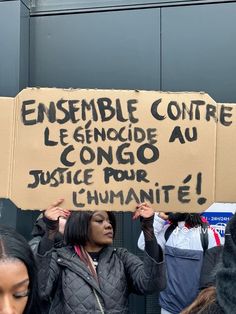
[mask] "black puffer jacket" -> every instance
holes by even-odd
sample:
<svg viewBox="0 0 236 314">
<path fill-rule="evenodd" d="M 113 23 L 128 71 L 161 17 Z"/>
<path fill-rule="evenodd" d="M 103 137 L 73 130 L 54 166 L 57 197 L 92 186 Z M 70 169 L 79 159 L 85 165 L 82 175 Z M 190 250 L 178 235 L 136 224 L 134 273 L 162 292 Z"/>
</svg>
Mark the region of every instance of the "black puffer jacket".
<svg viewBox="0 0 236 314">
<path fill-rule="evenodd" d="M 110 247 L 105 248 L 100 255 L 97 269 L 97 273 L 99 284 L 91 274 L 89 270 L 77 255 L 72 247 L 65 247 L 49 252 L 44 256 L 37 255 L 41 266 L 39 272 L 40 289 L 41 297 L 47 299 L 50 295 L 52 304 L 50 310 L 50 314 L 56 314 L 60 313 L 67 314 L 89 314 L 87 313 L 124 314 L 129 313 L 128 306 L 128 295 L 132 292 L 138 294 L 148 294 L 165 288 L 165 277 L 164 262 L 158 263 L 144 252 L 144 262 L 137 257 L 123 248 L 119 248 L 115 249 Z"/>
<path fill-rule="evenodd" d="M 236 212 L 228 223 L 226 227 L 225 234 L 225 243 L 223 249 L 222 259 L 222 263 L 219 267 L 219 269 L 216 275 L 216 283 L 217 299 L 219 304 L 226 314 L 232 314 L 236 313 L 236 299 L 235 295 L 236 291 Z"/>
</svg>

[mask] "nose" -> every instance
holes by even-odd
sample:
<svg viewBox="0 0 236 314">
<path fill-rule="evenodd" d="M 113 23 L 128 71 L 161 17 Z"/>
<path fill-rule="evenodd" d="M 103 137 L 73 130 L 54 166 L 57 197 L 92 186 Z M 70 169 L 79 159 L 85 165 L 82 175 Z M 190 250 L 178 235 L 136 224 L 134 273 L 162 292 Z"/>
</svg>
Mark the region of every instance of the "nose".
<svg viewBox="0 0 236 314">
<path fill-rule="evenodd" d="M 105 221 L 105 228 L 108 229 L 112 229 L 112 225 L 111 225 L 110 221 Z"/>
<path fill-rule="evenodd" d="M 16 314 L 16 312 L 13 305 L 10 297 L 6 296 L 2 297 L 4 298 L 1 298 L 0 310 L 0 314 Z"/>
</svg>

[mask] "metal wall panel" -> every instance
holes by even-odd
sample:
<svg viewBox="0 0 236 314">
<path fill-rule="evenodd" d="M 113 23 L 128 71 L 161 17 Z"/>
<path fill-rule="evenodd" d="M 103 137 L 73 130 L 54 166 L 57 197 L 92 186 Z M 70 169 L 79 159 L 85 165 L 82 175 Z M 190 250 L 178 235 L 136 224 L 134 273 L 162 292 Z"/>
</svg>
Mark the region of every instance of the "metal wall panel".
<svg viewBox="0 0 236 314">
<path fill-rule="evenodd" d="M 148 4 L 150 3 L 150 0 L 129 0 L 127 4 L 127 0 L 37 0 L 33 0 L 31 4 L 31 10 L 33 13 L 44 12 L 46 11 L 49 12 L 53 10 L 73 10 L 87 8 L 104 8 L 109 7 L 109 8 L 123 5 L 128 6 L 126 5 Z M 157 3 L 170 1 L 168 0 L 160 0 L 154 2 L 158 2 Z"/>
<path fill-rule="evenodd" d="M 159 9 L 141 10 L 106 12 L 32 17 L 31 21 L 30 72 L 30 86 L 97 88 L 136 89 L 159 89 L 160 85 L 160 24 Z"/>
<path fill-rule="evenodd" d="M 26 87 L 28 86 L 29 82 L 28 83 L 29 77 L 29 23 L 30 19 L 29 10 L 23 3 L 21 3 L 20 8 L 20 34 L 19 32 L 20 40 L 20 58 L 19 85 L 19 90 L 21 90 Z"/>
<path fill-rule="evenodd" d="M 19 67 L 20 45 L 20 37 L 19 33 L 20 25 L 20 1 L 11 1 L 7 2 L 0 2 L 0 62 L 0 96 L 15 96 L 19 89 Z"/>
<path fill-rule="evenodd" d="M 20 3 L 17 1 L 12 1 L 8 2 L 0 2 L 0 70 L 0 96 L 14 96 L 18 92 L 19 74 L 19 34 L 20 12 Z M 0 223 L 15 227 L 16 225 L 17 209 L 14 204 L 10 201 L 5 199 L 0 199 Z"/>
<path fill-rule="evenodd" d="M 14 96 L 18 93 L 19 89 L 19 65 L 20 43 L 19 29 L 20 29 L 20 1 L 12 1 L 8 2 L 0 2 L 0 71 L 0 96 Z M 9 225 L 16 228 L 17 209 L 14 204 L 10 201 L 3 198 L 0 202 L 0 223 Z"/>
<path fill-rule="evenodd" d="M 189 91 L 205 91 L 218 102 L 236 102 L 235 86 L 236 76 L 236 64 L 235 60 L 236 50 L 236 3 L 223 3 L 220 5 L 206 5 L 166 8 L 161 9 L 162 23 L 162 90 Z"/>
<path fill-rule="evenodd" d="M 204 3 L 215 3 L 226 2 L 223 0 L 151 0 L 153 1 L 147 0 L 93 0 L 31 0 L 31 10 L 32 14 L 51 14 L 61 12 L 76 11 L 81 10 L 95 10 L 100 9 L 107 10 L 125 8 L 146 8 L 177 5 L 184 5 Z M 227 2 L 234 1 L 232 0 L 227 0 Z"/>
<path fill-rule="evenodd" d="M 29 66 L 29 10 L 24 1 L 0 1 L 0 43 L 1 47 L 0 52 L 0 96 L 14 96 L 24 87 L 28 86 Z M 21 212 L 10 200 L 2 199 L 0 201 L 0 223 L 9 225 L 15 228 L 28 238 L 29 238 L 33 222 L 37 213 L 33 212 Z"/>
<path fill-rule="evenodd" d="M 0 3 L 0 47 L 1 45 L 0 54 L 0 96 L 15 96 L 20 90 L 28 85 L 29 67 L 28 68 L 29 60 L 29 9 L 20 1 L 4 1 Z"/>
</svg>

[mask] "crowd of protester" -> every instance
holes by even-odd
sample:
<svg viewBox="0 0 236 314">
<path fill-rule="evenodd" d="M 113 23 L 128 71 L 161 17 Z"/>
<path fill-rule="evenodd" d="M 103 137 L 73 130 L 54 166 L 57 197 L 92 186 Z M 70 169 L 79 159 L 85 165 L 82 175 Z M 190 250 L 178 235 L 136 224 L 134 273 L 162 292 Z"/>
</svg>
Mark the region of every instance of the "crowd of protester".
<svg viewBox="0 0 236 314">
<path fill-rule="evenodd" d="M 138 247 L 144 251 L 142 260 L 124 248 L 116 248 L 112 246 L 116 231 L 116 220 L 113 212 L 105 211 L 70 211 L 63 208 L 63 199 L 59 199 L 47 208 L 38 218 L 33 229 L 33 239 L 28 243 L 25 238 L 9 227 L 0 225 L 0 314 L 81 314 L 85 313 L 120 314 L 129 314 L 129 307 L 128 298 L 131 293 L 142 295 L 158 292 L 160 305 L 162 314 L 231 314 L 236 313 L 236 300 L 234 287 L 236 280 L 236 213 L 227 225 L 224 244 L 218 233 L 210 227 L 200 214 L 186 213 L 155 213 L 151 206 L 146 203 L 138 204 L 132 218 L 140 220 L 141 232 L 138 242 Z"/>
</svg>

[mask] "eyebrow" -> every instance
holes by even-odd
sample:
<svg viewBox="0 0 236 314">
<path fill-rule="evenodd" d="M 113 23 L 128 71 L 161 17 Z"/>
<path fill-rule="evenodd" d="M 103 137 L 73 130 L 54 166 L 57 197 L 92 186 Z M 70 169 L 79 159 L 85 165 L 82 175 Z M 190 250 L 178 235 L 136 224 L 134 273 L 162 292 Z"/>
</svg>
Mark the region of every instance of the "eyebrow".
<svg viewBox="0 0 236 314">
<path fill-rule="evenodd" d="M 27 278 L 23 280 L 22 281 L 17 283 L 18 284 L 13 285 L 14 288 L 19 288 L 17 287 L 21 286 L 26 283 L 29 283 L 29 279 Z"/>
<path fill-rule="evenodd" d="M 99 217 L 105 219 L 106 219 L 105 215 L 104 215 L 101 213 L 96 213 L 92 216 L 95 218 L 95 217 Z"/>
</svg>

